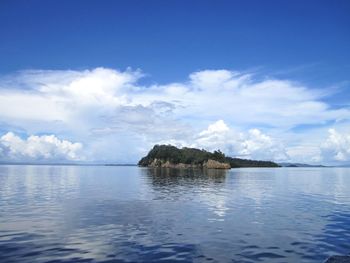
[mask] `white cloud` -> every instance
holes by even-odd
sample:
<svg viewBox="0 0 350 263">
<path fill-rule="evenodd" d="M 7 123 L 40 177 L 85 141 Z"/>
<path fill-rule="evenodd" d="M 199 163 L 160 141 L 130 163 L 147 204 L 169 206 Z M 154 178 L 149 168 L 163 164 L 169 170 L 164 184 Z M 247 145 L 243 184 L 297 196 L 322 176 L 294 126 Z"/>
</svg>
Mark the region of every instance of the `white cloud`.
<svg viewBox="0 0 350 263">
<path fill-rule="evenodd" d="M 47 71 L 39 70 L 25 71 L 0 79 L 0 122 L 9 127 L 16 127 L 30 134 L 46 133 L 55 134 L 69 134 L 69 138 L 83 143 L 91 161 L 99 159 L 115 161 L 120 160 L 120 155 L 106 154 L 114 151 L 125 152 L 124 156 L 133 156 L 129 161 L 136 161 L 144 149 L 156 142 L 175 141 L 199 147 L 217 148 L 236 155 L 261 159 L 284 159 L 288 157 L 284 145 L 288 148 L 290 142 L 283 140 L 284 132 L 304 124 L 316 125 L 350 119 L 350 111 L 345 108 L 334 109 L 324 101 L 325 93 L 288 80 L 268 79 L 258 79 L 255 75 L 226 70 L 204 70 L 190 74 L 187 81 L 162 85 L 142 86 L 138 80 L 144 75 L 139 71 L 121 71 L 104 68 L 97 68 L 92 70 L 72 71 Z M 294 158 L 298 151 L 288 150 Z M 341 151 L 338 160 L 345 153 Z M 137 148 L 138 143 L 145 146 Z"/>
<path fill-rule="evenodd" d="M 334 129 L 329 129 L 329 135 L 326 141 L 322 144 L 321 149 L 322 149 L 322 153 L 325 159 L 330 159 L 336 161 L 350 161 L 350 133 L 341 134 Z"/>
<path fill-rule="evenodd" d="M 324 96 L 323 92 L 317 90 L 313 90 L 294 82 L 283 80 L 268 79 L 259 81 L 249 74 L 242 74 L 225 70 L 207 70 L 191 74 L 188 82 L 151 87 L 147 92 L 152 94 L 152 99 L 167 100 L 174 100 L 175 97 L 184 107 L 178 110 L 179 115 L 186 118 L 189 114 L 199 116 L 205 119 L 225 119 L 230 118 L 235 125 L 266 125 L 284 129 L 288 129 L 303 124 L 318 124 L 333 120 L 349 119 L 349 115 L 350 111 L 346 109 L 333 109 L 321 100 Z M 173 91 L 175 85 L 178 92 L 173 97 Z M 142 97 L 144 100 L 144 93 Z"/>
<path fill-rule="evenodd" d="M 207 129 L 199 133 L 198 137 L 195 140 L 194 146 L 203 147 L 209 150 L 213 150 L 220 149 L 229 155 L 237 157 L 280 161 L 288 159 L 286 152 L 282 144 L 257 129 L 251 129 L 246 132 L 238 132 L 228 127 L 223 120 L 220 120 L 210 125 L 209 125 Z"/>
<path fill-rule="evenodd" d="M 218 121 L 214 123 L 209 125 L 207 129 L 208 130 L 201 131 L 199 135 L 202 136 L 208 136 L 220 134 L 229 131 L 229 129 L 225 122 L 222 120 L 218 120 Z"/>
<path fill-rule="evenodd" d="M 29 160 L 34 161 L 43 160 L 47 161 L 58 160 L 65 160 L 76 161 L 83 160 L 83 156 L 81 155 L 82 145 L 81 143 L 73 143 L 69 141 L 65 140 L 59 140 L 56 136 L 52 135 L 45 135 L 39 136 L 31 135 L 26 139 L 22 139 L 18 136 L 11 132 L 8 132 L 0 138 L 0 152 L 5 155 L 4 159 L 10 161 L 20 161 Z"/>
<path fill-rule="evenodd" d="M 211 151 L 219 149 L 226 152 L 232 152 L 230 143 L 233 139 L 236 143 L 240 140 L 239 135 L 230 130 L 230 129 L 223 120 L 219 120 L 209 125 L 206 130 L 202 130 L 194 139 L 194 144 L 193 146 L 197 147 L 204 148 Z"/>
<path fill-rule="evenodd" d="M 123 105 L 128 105 L 128 95 L 132 88 L 132 84 L 142 75 L 137 71 L 131 71 L 121 72 L 114 70 L 101 68 L 97 68 L 93 70 L 77 71 L 25 71 L 20 73 L 16 78 L 15 83 L 9 84 L 9 81 L 4 82 L 0 82 L 0 118 L 8 122 L 15 122 L 20 123 L 24 121 L 61 121 L 67 124 L 76 124 L 76 119 L 86 120 L 90 121 L 96 115 L 109 113 L 116 107 Z M 25 90 L 11 86 L 18 84 L 18 87 L 26 86 Z"/>
<path fill-rule="evenodd" d="M 239 153 L 243 156 L 247 156 L 253 158 L 260 158 L 264 159 L 280 161 L 287 160 L 288 158 L 287 154 L 285 150 L 284 146 L 271 137 L 263 133 L 257 129 L 250 129 L 247 135 L 243 137 L 243 139 L 240 145 L 240 149 Z"/>
<path fill-rule="evenodd" d="M 322 162 L 321 150 L 320 149 L 319 145 L 315 145 L 308 143 L 304 144 L 300 143 L 300 145 L 290 147 L 286 150 L 288 155 L 293 162 L 300 163 L 313 163 L 318 164 Z"/>
</svg>

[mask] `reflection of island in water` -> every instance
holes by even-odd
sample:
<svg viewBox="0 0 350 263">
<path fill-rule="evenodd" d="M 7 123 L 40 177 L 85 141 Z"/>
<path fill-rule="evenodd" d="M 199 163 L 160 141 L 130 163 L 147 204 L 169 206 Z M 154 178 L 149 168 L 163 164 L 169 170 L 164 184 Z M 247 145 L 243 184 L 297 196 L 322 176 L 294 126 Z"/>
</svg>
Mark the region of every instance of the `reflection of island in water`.
<svg viewBox="0 0 350 263">
<path fill-rule="evenodd" d="M 188 262 L 323 262 L 331 255 L 347 255 L 350 251 L 350 186 L 349 168 L 244 169 L 222 170 L 196 169 L 176 169 L 92 166 L 12 166 L 0 166 L 0 202 L 1 206 L 0 227 L 0 262 L 57 262 L 63 258 L 63 262 L 147 262 L 169 261 Z"/>
<path fill-rule="evenodd" d="M 193 186 L 199 187 L 200 186 L 205 186 L 219 184 L 224 184 L 226 179 L 227 170 L 217 169 L 187 169 L 165 168 L 158 168 L 147 168 L 141 169 L 142 173 L 149 179 L 153 186 L 177 186 L 175 185 L 192 187 Z"/>
</svg>

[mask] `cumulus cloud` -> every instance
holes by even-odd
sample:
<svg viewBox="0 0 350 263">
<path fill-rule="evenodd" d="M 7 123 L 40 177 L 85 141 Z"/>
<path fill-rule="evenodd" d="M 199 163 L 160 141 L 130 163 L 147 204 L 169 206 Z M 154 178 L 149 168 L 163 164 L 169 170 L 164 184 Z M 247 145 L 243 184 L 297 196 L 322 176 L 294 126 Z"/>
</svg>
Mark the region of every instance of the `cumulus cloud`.
<svg viewBox="0 0 350 263">
<path fill-rule="evenodd" d="M 229 131 L 229 128 L 223 120 L 219 120 L 214 123 L 209 125 L 207 129 L 199 133 L 199 136 L 204 136 L 202 137 L 209 136 L 209 137 L 213 136 L 225 133 Z"/>
<path fill-rule="evenodd" d="M 304 124 L 312 124 L 316 125 L 349 120 L 350 111 L 345 108 L 334 109 L 324 101 L 327 92 L 309 88 L 299 83 L 286 80 L 258 78 L 253 74 L 227 70 L 205 70 L 191 73 L 186 81 L 161 85 L 141 85 L 139 79 L 144 75 L 138 70 L 121 71 L 105 68 L 97 68 L 91 70 L 71 71 L 73 70 L 59 71 L 38 70 L 24 71 L 0 79 L 0 121 L 8 127 L 16 127 L 30 134 L 46 133 L 55 134 L 68 134 L 71 139 L 82 142 L 92 161 L 100 158 L 118 162 L 113 156 L 105 153 L 109 151 L 125 151 L 125 156 L 135 156 L 131 161 L 136 161 L 146 148 L 157 142 L 179 142 L 199 147 L 216 148 L 241 156 L 262 159 L 284 159 L 287 155 L 282 142 L 271 134 L 281 133 Z M 135 147 L 141 144 L 145 147 Z"/>
<path fill-rule="evenodd" d="M 219 120 L 208 126 L 208 128 L 199 133 L 198 137 L 195 140 L 194 146 L 203 147 L 209 150 L 221 149 L 223 151 L 232 156 L 247 158 L 251 158 L 280 161 L 288 159 L 286 151 L 284 147 L 281 143 L 257 129 L 251 129 L 246 132 L 238 132 L 231 128 L 222 120 Z"/>
<path fill-rule="evenodd" d="M 75 125 L 77 120 L 81 120 L 81 123 L 87 123 L 93 118 L 100 115 L 107 114 L 116 107 L 123 105 L 128 105 L 128 95 L 131 90 L 131 85 L 141 76 L 138 71 L 132 71 L 121 72 L 109 69 L 98 68 L 93 70 L 77 71 L 25 71 L 20 73 L 16 78 L 15 83 L 9 84 L 8 80 L 4 82 L 0 82 L 0 118 L 7 122 L 20 123 L 24 121 L 61 121 L 68 125 Z M 20 87 L 26 86 L 25 90 L 16 87 Z"/>
<path fill-rule="evenodd" d="M 347 133 L 343 134 L 338 132 L 334 129 L 329 129 L 329 135 L 327 139 L 322 145 L 321 147 L 322 151 L 322 155 L 323 155 L 325 159 L 330 159 L 336 161 L 350 161 L 350 133 Z"/>
<path fill-rule="evenodd" d="M 38 136 L 32 135 L 25 139 L 23 139 L 11 132 L 8 132 L 0 138 L 0 157 L 2 153 L 2 155 L 4 160 L 13 161 L 41 161 L 39 160 L 52 161 L 62 160 L 71 161 L 79 161 L 84 159 L 81 152 L 82 148 L 82 143 L 73 143 L 69 141 L 65 140 L 59 140 L 56 136 L 52 135 L 46 135 Z"/>
</svg>

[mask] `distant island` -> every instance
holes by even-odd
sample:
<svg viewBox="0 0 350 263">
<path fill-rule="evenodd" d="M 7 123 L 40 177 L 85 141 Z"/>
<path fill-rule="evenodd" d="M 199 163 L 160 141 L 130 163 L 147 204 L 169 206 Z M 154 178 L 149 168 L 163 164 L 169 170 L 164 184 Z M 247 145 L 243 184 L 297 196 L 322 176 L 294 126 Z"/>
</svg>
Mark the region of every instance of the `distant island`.
<svg viewBox="0 0 350 263">
<path fill-rule="evenodd" d="M 284 167 L 289 167 L 289 168 L 294 167 L 301 168 L 299 167 L 310 168 L 321 168 L 328 167 L 330 166 L 320 165 L 313 165 L 302 163 L 278 163 L 279 166 Z"/>
<path fill-rule="evenodd" d="M 261 161 L 244 159 L 228 157 L 219 150 L 217 151 L 211 152 L 194 148 L 185 147 L 180 149 L 174 146 L 168 145 L 155 145 L 149 152 L 149 153 L 138 162 L 138 166 L 151 167 L 178 168 L 197 168 L 220 169 L 225 169 L 247 167 L 280 167 L 278 164 L 270 161 Z"/>
</svg>

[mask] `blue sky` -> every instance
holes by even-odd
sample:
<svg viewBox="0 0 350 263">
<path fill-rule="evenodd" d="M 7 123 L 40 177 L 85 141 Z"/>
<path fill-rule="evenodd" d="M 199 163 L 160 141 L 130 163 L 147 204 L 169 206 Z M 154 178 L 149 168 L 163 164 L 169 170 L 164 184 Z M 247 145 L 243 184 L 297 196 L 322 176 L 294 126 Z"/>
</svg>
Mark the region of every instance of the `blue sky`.
<svg viewBox="0 0 350 263">
<path fill-rule="evenodd" d="M 285 71 L 285 75 L 327 85 L 346 79 L 349 73 L 350 15 L 350 3 L 345 1 L 113 1 L 19 1 L 2 1 L 0 11 L 1 51 L 2 62 L 0 68 L 2 73 L 26 69 L 82 69 L 98 67 L 106 67 L 124 69 L 128 67 L 139 68 L 151 75 L 154 81 L 161 82 L 180 81 L 186 78 L 189 72 L 211 68 L 222 68 L 244 70 L 259 69 L 269 74 Z"/>
<path fill-rule="evenodd" d="M 169 143 L 213 149 L 221 148 L 228 154 L 249 158 L 330 163 L 347 163 L 350 159 L 349 105 L 350 101 L 350 1 L 25 1 L 0 1 L 0 109 L 0 160 L 51 161 L 79 160 L 79 156 L 86 155 L 80 161 L 100 161 L 135 162 L 154 143 Z M 27 106 L 14 109 L 10 107 L 18 104 Z M 81 128 L 73 125 L 80 122 Z M 217 94 L 217 99 L 209 100 Z M 112 152 L 117 148 L 118 154 Z"/>
</svg>

